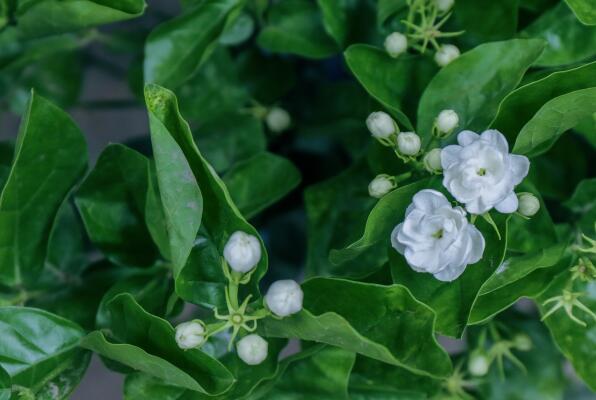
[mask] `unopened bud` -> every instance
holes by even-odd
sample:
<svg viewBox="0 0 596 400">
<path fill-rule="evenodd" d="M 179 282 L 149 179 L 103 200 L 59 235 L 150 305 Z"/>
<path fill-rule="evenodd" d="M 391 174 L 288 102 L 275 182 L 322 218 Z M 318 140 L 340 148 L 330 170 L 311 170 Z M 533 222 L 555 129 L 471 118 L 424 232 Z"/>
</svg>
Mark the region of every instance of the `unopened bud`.
<svg viewBox="0 0 596 400">
<path fill-rule="evenodd" d="M 442 110 L 438 115 L 435 121 L 435 125 L 438 131 L 442 134 L 449 134 L 458 126 L 459 122 L 459 117 L 457 113 L 453 110 Z"/>
<path fill-rule="evenodd" d="M 522 351 L 528 351 L 532 349 L 532 341 L 530 337 L 526 334 L 520 333 L 514 336 L 513 340 L 513 344 L 516 349 Z"/>
<path fill-rule="evenodd" d="M 250 271 L 257 265 L 261 258 L 261 245 L 258 239 L 254 236 L 241 231 L 236 231 L 231 235 L 226 244 L 223 251 L 224 257 L 231 269 L 238 272 L 245 273 Z"/>
<path fill-rule="evenodd" d="M 198 347 L 202 345 L 206 341 L 205 334 L 205 327 L 202 321 L 198 320 L 187 321 L 176 326 L 175 339 L 177 343 L 180 348 L 186 350 Z"/>
<path fill-rule="evenodd" d="M 419 136 L 413 132 L 401 132 L 397 137 L 397 143 L 398 151 L 402 154 L 408 156 L 414 156 L 418 154 L 420 150 L 421 146 L 421 141 Z"/>
<path fill-rule="evenodd" d="M 289 114 L 285 109 L 278 107 L 272 107 L 268 112 L 265 117 L 265 121 L 267 126 L 272 132 L 276 133 L 280 133 L 286 130 L 290 127 L 291 123 L 291 118 Z"/>
<path fill-rule="evenodd" d="M 518 196 L 518 201 L 519 203 L 517 211 L 522 215 L 526 217 L 531 217 L 539 211 L 540 207 L 540 203 L 537 197 L 531 193 L 519 193 Z"/>
<path fill-rule="evenodd" d="M 454 0 L 435 0 L 435 3 L 437 8 L 440 13 L 445 13 L 449 11 L 453 6 L 455 2 Z"/>
<path fill-rule="evenodd" d="M 468 362 L 468 370 L 471 375 L 480 377 L 487 374 L 490 366 L 489 360 L 486 354 L 482 351 L 476 350 L 470 354 Z"/>
<path fill-rule="evenodd" d="M 397 185 L 394 178 L 389 175 L 385 174 L 380 174 L 375 177 L 368 185 L 368 191 L 370 196 L 376 198 L 380 198 L 391 191 L 397 187 Z"/>
<path fill-rule="evenodd" d="M 256 334 L 250 334 L 239 340 L 236 346 L 238 357 L 248 365 L 257 365 L 263 362 L 267 358 L 268 352 L 268 342 Z"/>
<path fill-rule="evenodd" d="M 372 136 L 381 141 L 389 141 L 391 136 L 395 134 L 398 130 L 397 125 L 393 119 L 390 115 L 381 111 L 377 111 L 379 112 L 374 112 L 369 115 L 366 120 L 366 125 Z"/>
<path fill-rule="evenodd" d="M 408 46 L 408 42 L 407 37 L 403 34 L 398 32 L 394 32 L 389 35 L 385 38 L 384 45 L 385 49 L 389 55 L 393 58 L 397 58 L 398 56 L 406 51 Z"/>
<path fill-rule="evenodd" d="M 303 296 L 303 292 L 299 284 L 293 280 L 280 280 L 273 283 L 269 288 L 265 297 L 265 301 L 269 309 L 277 316 L 284 317 L 294 314 L 302 310 Z"/>
<path fill-rule="evenodd" d="M 436 52 L 434 57 L 435 61 L 439 66 L 443 67 L 447 65 L 460 56 L 460 51 L 456 46 L 449 44 L 445 44 Z"/>
<path fill-rule="evenodd" d="M 437 173 L 442 171 L 441 158 L 441 149 L 437 148 L 433 149 L 424 156 L 423 161 L 424 165 L 428 172 L 433 173 Z"/>
</svg>

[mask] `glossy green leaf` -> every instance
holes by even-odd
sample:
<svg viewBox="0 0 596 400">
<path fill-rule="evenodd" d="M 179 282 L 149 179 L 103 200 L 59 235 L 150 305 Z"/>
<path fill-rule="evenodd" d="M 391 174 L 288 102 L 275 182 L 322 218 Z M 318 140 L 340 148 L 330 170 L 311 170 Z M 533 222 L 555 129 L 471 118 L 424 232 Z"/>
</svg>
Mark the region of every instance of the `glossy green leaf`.
<svg viewBox="0 0 596 400">
<path fill-rule="evenodd" d="M 580 229 L 582 229 L 584 233 L 590 235 L 590 234 L 594 228 L 594 223 L 596 220 L 596 178 L 582 180 L 577 186 L 573 194 L 564 204 L 568 208 L 574 213 L 579 224 Z"/>
<path fill-rule="evenodd" d="M 523 37 L 543 38 L 547 44 L 543 53 L 536 61 L 535 65 L 540 66 L 547 67 L 571 64 L 587 59 L 596 54 L 596 27 L 585 26 L 579 22 L 566 4 L 562 2 L 543 14 L 522 32 Z"/>
<path fill-rule="evenodd" d="M 85 168 L 87 163 L 85 139 L 80 131 L 67 114 L 39 96 L 32 94 L 27 111 L 23 118 L 15 150 L 15 157 L 6 183 L 0 197 L 0 280 L 6 284 L 18 284 L 35 279 L 37 274 L 42 268 L 46 253 L 46 247 L 52 224 L 60 205 Z"/>
<path fill-rule="evenodd" d="M 583 24 L 588 25 L 596 25 L 596 8 L 590 0 L 565 0 L 567 4 L 572 10 L 576 16 Z"/>
<path fill-rule="evenodd" d="M 514 142 L 517 135 L 522 128 L 546 102 L 554 98 L 570 92 L 596 86 L 596 61 L 588 64 L 562 71 L 555 72 L 543 78 L 520 87 L 512 92 L 501 102 L 497 115 L 491 125 L 505 135 L 510 143 Z"/>
<path fill-rule="evenodd" d="M 330 254 L 330 259 L 332 263 L 339 265 L 372 252 L 383 255 L 375 260 L 376 265 L 368 265 L 368 272 L 372 272 L 376 269 L 385 264 L 388 258 L 386 252 L 387 247 L 390 243 L 390 234 L 397 224 L 402 221 L 406 209 L 411 203 L 414 194 L 423 189 L 438 186 L 439 182 L 435 179 L 426 179 L 400 187 L 381 198 L 376 204 L 370 213 L 367 219 L 363 234 L 360 238 L 343 249 L 339 250 L 332 250 Z"/>
<path fill-rule="evenodd" d="M 152 145 L 154 153 L 156 174 L 166 227 L 169 240 L 169 252 L 174 268 L 176 277 L 186 263 L 200 225 L 204 206 L 202 194 L 196 178 L 182 149 L 169 129 L 151 107 L 149 107 L 149 119 Z M 191 134 L 186 124 L 187 133 Z"/>
<path fill-rule="evenodd" d="M 517 30 L 518 16 L 518 6 L 519 0 L 502 0 L 498 1 L 486 0 L 459 0 L 454 3 L 452 19 L 454 28 L 450 29 L 457 31 L 466 31 L 463 35 L 457 37 L 458 42 L 470 46 L 475 46 L 487 42 L 499 40 L 505 40 L 513 38 Z"/>
<path fill-rule="evenodd" d="M 233 167 L 223 176 L 223 180 L 230 192 L 232 198 L 242 214 L 247 218 L 251 218 L 264 209 L 282 198 L 300 183 L 301 177 L 299 170 L 288 160 L 269 152 L 264 152 L 246 161 L 237 164 Z"/>
<path fill-rule="evenodd" d="M 379 40 L 375 22 L 376 16 L 376 9 L 371 2 L 367 1 L 351 0 L 317 0 L 317 3 L 322 13 L 324 27 L 327 33 L 334 38 L 338 45 L 343 48 L 350 43 L 363 42 L 374 42 Z"/>
<path fill-rule="evenodd" d="M 525 124 L 517 137 L 513 150 L 513 153 L 524 154 L 531 156 L 535 156 L 544 152 L 557 140 L 559 136 L 576 125 L 583 119 L 592 115 L 596 109 L 596 88 L 589 88 L 568 93 L 555 98 L 544 104 L 537 112 L 532 119 Z"/>
<path fill-rule="evenodd" d="M 407 0 L 379 0 L 378 3 L 377 22 L 379 26 L 383 26 L 387 21 L 391 17 L 398 13 L 407 9 Z"/>
<path fill-rule="evenodd" d="M 259 46 L 269 51 L 279 53 L 288 53 L 314 59 L 325 58 L 337 53 L 339 49 L 337 45 L 324 29 L 322 16 L 315 3 L 307 0 L 286 0 L 275 4 L 268 10 L 267 23 L 261 31 L 257 39 Z"/>
<path fill-rule="evenodd" d="M 11 166 L 14 154 L 14 143 L 8 141 L 0 142 L 0 191 L 3 189 L 6 182 L 10 173 Z"/>
<path fill-rule="evenodd" d="M 511 257 L 506 257 L 495 273 L 483 285 L 475 302 L 469 318 L 469 324 L 482 323 L 497 313 L 512 305 L 516 301 L 523 297 L 534 297 L 540 294 L 548 284 L 560 271 L 562 266 L 566 266 L 565 262 L 560 262 L 567 245 L 563 243 L 529 254 Z"/>
<path fill-rule="evenodd" d="M 596 321 L 575 306 L 574 315 L 587 323 L 586 327 L 581 326 L 569 318 L 563 309 L 558 310 L 544 321 L 560 351 L 571 363 L 577 373 L 592 390 L 596 392 L 596 365 L 593 360 L 596 355 Z M 537 299 L 542 315 L 554 304 L 540 305 L 549 298 L 561 295 L 570 277 L 569 271 L 563 271 L 553 282 L 545 292 Z M 596 282 L 592 281 L 588 283 L 582 282 L 574 287 L 574 292 L 580 292 L 584 294 L 579 300 L 593 312 L 596 312 Z"/>
<path fill-rule="evenodd" d="M 76 203 L 90 238 L 108 258 L 114 262 L 129 265 L 151 265 L 157 257 L 157 251 L 146 226 L 144 216 L 147 190 L 149 162 L 147 158 L 135 151 L 119 144 L 110 144 L 101 154 L 94 168 L 81 185 L 76 195 Z"/>
<path fill-rule="evenodd" d="M 73 31 L 113 22 L 122 21 L 139 16 L 144 12 L 145 4 L 144 0 L 104 0 L 100 1 L 84 0 L 76 1 L 19 1 L 16 8 L 15 15 L 19 31 L 26 37 L 38 37 L 53 34 Z"/>
<path fill-rule="evenodd" d="M 108 340 L 100 331 L 94 331 L 81 340 L 81 345 L 102 355 L 137 370 L 159 378 L 172 385 L 206 394 L 215 395 L 222 393 L 228 390 L 233 382 L 233 376 L 221 363 L 198 349 L 184 351 L 177 346 L 174 336 L 174 330 L 168 322 L 148 313 L 139 306 L 130 294 L 119 294 L 108 303 L 108 308 L 111 314 L 110 332 L 112 339 Z"/>
<path fill-rule="evenodd" d="M 544 48 L 544 41 L 535 39 L 514 39 L 506 41 L 483 44 L 467 52 L 439 71 L 428 85 L 421 98 L 418 110 L 417 132 L 427 142 L 430 138 L 434 120 L 442 109 L 453 109 L 459 114 L 459 130 L 468 129 L 474 131 L 481 131 L 487 128 L 496 114 L 501 100 L 515 88 L 528 68 L 533 64 Z"/>
<path fill-rule="evenodd" d="M 227 23 L 232 19 L 243 4 L 243 0 L 207 0 L 177 17 L 162 24 L 152 31 L 147 39 L 145 47 L 144 78 L 146 83 L 155 83 L 170 87 L 178 86 L 187 80 L 196 71 L 199 66 L 212 52 L 214 44 L 224 29 Z"/>
<path fill-rule="evenodd" d="M 409 289 L 415 297 L 433 309 L 437 315 L 436 330 L 445 335 L 460 338 L 468 322 L 473 305 L 476 300 L 483 285 L 493 274 L 502 263 L 506 248 L 507 224 L 508 217 L 502 214 L 492 215 L 500 234 L 501 240 L 493 228 L 485 220 L 477 221 L 476 225 L 483 235 L 486 245 L 482 259 L 476 264 L 468 265 L 464 273 L 458 278 L 451 282 L 443 282 L 436 279 L 431 274 L 416 272 L 409 267 L 404 257 L 392 248 L 389 250 L 392 275 L 395 283 L 403 285 Z"/>
<path fill-rule="evenodd" d="M 10 377 L 6 371 L 2 368 L 0 366 L 0 400 L 10 400 L 11 394 L 11 386 L 12 386 Z"/>
<path fill-rule="evenodd" d="M 328 278 L 314 278 L 301 285 L 304 291 L 304 309 L 299 313 L 281 320 L 271 319 L 263 320 L 258 327 L 265 336 L 290 337 L 329 344 L 425 375 L 443 377 L 449 374 L 451 370 L 449 357 L 437 343 L 433 335 L 434 329 L 434 313 L 426 306 L 415 299 L 406 288 L 400 285 L 385 286 Z"/>
<path fill-rule="evenodd" d="M 202 226 L 207 230 L 219 254 L 223 254 L 223 247 L 232 233 L 239 230 L 258 236 L 257 232 L 244 218 L 234 204 L 228 191 L 223 182 L 217 175 L 211 166 L 203 157 L 194 142 L 188 125 L 179 113 L 176 99 L 173 93 L 156 85 L 148 85 L 145 90 L 146 99 L 152 123 L 159 132 L 152 132 L 152 136 L 158 133 L 165 138 L 169 134 L 172 146 L 177 145 L 177 149 L 182 152 L 178 160 L 187 162 L 192 172 L 190 176 L 184 175 L 185 180 L 191 178 L 198 183 L 203 197 L 203 213 Z M 249 288 L 253 294 L 258 294 L 257 284 L 267 269 L 267 255 L 263 245 L 262 257 L 253 274 Z M 192 264 L 188 263 L 184 268 L 197 269 L 207 268 L 202 263 Z M 209 268 L 218 268 L 221 274 L 221 258 L 216 264 Z M 159 186 L 163 196 L 162 185 Z M 188 220 L 180 222 L 188 224 Z M 174 191 L 170 196 L 176 196 Z M 164 151 L 161 147 L 158 151 Z"/>
<path fill-rule="evenodd" d="M 78 348 L 79 340 L 84 334 L 81 328 L 68 320 L 38 309 L 19 307 L 0 307 L 0 335 L 3 339 L 0 343 L 0 365 L 11 377 L 12 385 L 21 387 L 22 392 L 40 399 L 54 391 L 54 399 L 66 399 L 81 379 L 89 361 L 89 355 Z"/>
</svg>

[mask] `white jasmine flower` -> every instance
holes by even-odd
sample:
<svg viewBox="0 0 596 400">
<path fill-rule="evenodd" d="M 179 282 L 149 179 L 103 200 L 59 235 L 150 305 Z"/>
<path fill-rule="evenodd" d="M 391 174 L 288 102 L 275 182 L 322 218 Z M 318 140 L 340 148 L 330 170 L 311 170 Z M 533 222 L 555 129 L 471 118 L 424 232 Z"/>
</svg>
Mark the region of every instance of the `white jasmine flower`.
<svg viewBox="0 0 596 400">
<path fill-rule="evenodd" d="M 453 207 L 443 194 L 435 190 L 425 189 L 414 195 L 412 204 L 407 208 L 404 222 L 396 226 L 391 235 L 391 241 L 394 248 L 400 253 L 404 255 L 407 262 L 414 271 L 432 273 L 436 279 L 443 281 L 452 281 L 463 273 L 467 265 L 476 263 L 481 259 L 485 246 L 484 238 L 478 229 L 467 221 L 465 211 L 460 207 Z"/>
<path fill-rule="evenodd" d="M 265 301 L 269 309 L 277 316 L 284 317 L 294 314 L 302 310 L 303 296 L 303 292 L 299 284 L 293 280 L 278 280 L 270 286 L 265 297 Z"/>
<path fill-rule="evenodd" d="M 460 56 L 460 50 L 454 45 L 450 44 L 446 44 L 441 46 L 439 50 L 436 52 L 434 57 L 435 61 L 439 66 L 443 67 L 447 65 Z"/>
<path fill-rule="evenodd" d="M 385 174 L 380 174 L 375 177 L 368 185 L 368 191 L 370 196 L 376 198 L 380 198 L 398 186 L 392 176 Z"/>
<path fill-rule="evenodd" d="M 241 231 L 235 231 L 230 237 L 225 245 L 223 254 L 225 259 L 232 270 L 243 273 L 249 272 L 251 270 L 257 265 L 261 258 L 261 246 L 258 238 L 254 236 Z"/>
<path fill-rule="evenodd" d="M 469 358 L 468 363 L 468 369 L 471 375 L 479 377 L 487 374 L 490 366 L 489 358 L 481 351 L 476 351 L 472 352 Z"/>
<path fill-rule="evenodd" d="M 413 156 L 417 155 L 420 150 L 421 146 L 421 141 L 419 136 L 413 132 L 403 132 L 397 135 L 397 143 L 398 151 L 402 154 L 408 156 Z"/>
<path fill-rule="evenodd" d="M 240 359 L 249 365 L 257 365 L 263 362 L 267 358 L 268 350 L 268 342 L 256 334 L 250 334 L 239 340 L 236 346 L 237 348 L 237 353 Z"/>
<path fill-rule="evenodd" d="M 441 159 L 441 149 L 437 148 L 433 149 L 424 156 L 423 161 L 425 167 L 429 172 L 433 173 L 437 173 L 442 170 Z"/>
<path fill-rule="evenodd" d="M 435 0 L 435 3 L 437 8 L 440 13 L 445 13 L 450 10 L 453 6 L 455 2 L 454 0 Z"/>
<path fill-rule="evenodd" d="M 449 110 L 442 110 L 438 115 L 435 121 L 435 124 L 439 132 L 443 134 L 449 134 L 458 126 L 459 122 L 459 117 L 457 113 L 453 110 L 447 109 Z"/>
<path fill-rule="evenodd" d="M 521 193 L 517 195 L 519 204 L 517 211 L 522 215 L 527 217 L 531 217 L 539 211 L 540 207 L 540 203 L 537 197 L 531 193 Z"/>
<path fill-rule="evenodd" d="M 394 32 L 389 35 L 385 38 L 384 45 L 385 49 L 389 55 L 393 58 L 397 58 L 398 56 L 406 51 L 408 46 L 408 42 L 407 37 L 403 34 L 398 32 Z"/>
<path fill-rule="evenodd" d="M 369 131 L 371 132 L 372 136 L 381 141 L 385 140 L 389 141 L 391 136 L 395 134 L 398 130 L 397 125 L 393 119 L 390 115 L 381 111 L 377 111 L 379 112 L 374 112 L 369 115 L 366 120 L 366 124 Z"/>
<path fill-rule="evenodd" d="M 205 327 L 202 321 L 198 320 L 187 321 L 176 326 L 175 333 L 175 339 L 177 343 L 180 348 L 185 350 L 195 348 L 200 346 L 206 341 L 205 334 Z"/>
<path fill-rule="evenodd" d="M 529 168 L 529 161 L 527 157 L 513 154 L 509 154 L 508 144 L 505 138 L 498 130 L 488 130 L 479 135 L 470 131 L 463 131 L 458 134 L 458 145 L 447 146 L 442 150 L 441 159 L 444 172 L 443 184 L 459 202 L 465 204 L 467 211 L 473 214 L 481 214 L 485 213 L 494 207 L 501 213 L 512 213 L 518 209 L 518 199 L 514 192 L 514 187 L 521 182 L 528 172 Z"/>
<path fill-rule="evenodd" d="M 267 126 L 272 132 L 276 133 L 280 133 L 284 131 L 290 127 L 291 123 L 291 118 L 288 112 L 282 108 L 278 107 L 272 107 L 268 112 L 265 117 L 265 121 Z"/>
</svg>

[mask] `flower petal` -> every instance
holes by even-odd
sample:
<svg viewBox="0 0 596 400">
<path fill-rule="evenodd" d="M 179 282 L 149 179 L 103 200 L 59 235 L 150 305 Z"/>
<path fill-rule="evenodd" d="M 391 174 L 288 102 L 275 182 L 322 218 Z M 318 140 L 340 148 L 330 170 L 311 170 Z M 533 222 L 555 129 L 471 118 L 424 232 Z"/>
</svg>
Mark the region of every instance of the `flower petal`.
<svg viewBox="0 0 596 400">
<path fill-rule="evenodd" d="M 459 154 L 462 148 L 461 146 L 455 145 L 449 145 L 442 149 L 440 154 L 441 160 L 441 165 L 444 170 L 449 168 L 453 164 L 459 161 Z"/>
<path fill-rule="evenodd" d="M 429 189 L 424 189 L 415 194 L 413 198 L 413 203 L 416 208 L 427 213 L 432 213 L 436 209 L 450 204 L 445 196 L 441 193 L 435 190 Z"/>
<path fill-rule="evenodd" d="M 457 140 L 460 146 L 466 146 L 474 142 L 480 138 L 480 136 L 476 133 L 468 130 L 464 130 L 459 133 L 457 137 Z"/>
<path fill-rule="evenodd" d="M 502 213 L 507 214 L 512 213 L 516 211 L 518 207 L 518 198 L 512 190 L 505 199 L 495 205 L 496 210 Z"/>
<path fill-rule="evenodd" d="M 513 184 L 516 185 L 520 183 L 527 175 L 529 171 L 530 162 L 528 158 L 521 155 L 511 154 L 510 157 L 511 171 Z"/>
<path fill-rule="evenodd" d="M 484 131 L 481 135 L 481 138 L 487 141 L 492 145 L 496 147 L 497 149 L 503 153 L 509 153 L 509 148 L 508 143 L 506 139 L 502 133 L 497 130 L 492 129 Z"/>
</svg>

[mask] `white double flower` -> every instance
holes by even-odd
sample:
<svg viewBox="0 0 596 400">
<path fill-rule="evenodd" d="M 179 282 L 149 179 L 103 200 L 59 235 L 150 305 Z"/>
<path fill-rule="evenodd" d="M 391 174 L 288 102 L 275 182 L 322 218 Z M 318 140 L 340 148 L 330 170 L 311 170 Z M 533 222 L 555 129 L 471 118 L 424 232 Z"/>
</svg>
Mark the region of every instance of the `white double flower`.
<svg viewBox="0 0 596 400">
<path fill-rule="evenodd" d="M 470 131 L 463 131 L 459 133 L 457 139 L 459 144 L 446 146 L 441 152 L 441 162 L 444 175 L 443 184 L 458 202 L 465 204 L 466 210 L 473 214 L 484 214 L 493 208 L 502 213 L 511 213 L 516 211 L 518 207 L 518 199 L 513 188 L 520 183 L 529 172 L 529 161 L 527 157 L 509 153 L 508 144 L 504 136 L 497 130 L 488 130 L 479 135 Z"/>
<path fill-rule="evenodd" d="M 465 211 L 460 207 L 452 207 L 446 197 L 441 193 L 435 190 L 425 189 L 414 195 L 412 204 L 407 208 L 404 222 L 395 227 L 391 235 L 391 241 L 394 248 L 403 255 L 411 268 L 418 272 L 425 272 L 433 274 L 436 279 L 443 281 L 451 281 L 460 276 L 468 265 L 478 262 L 482 257 L 485 246 L 484 238 L 476 227 L 468 222 Z"/>
</svg>

